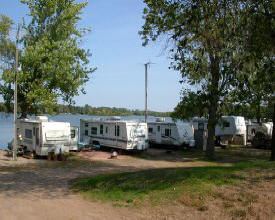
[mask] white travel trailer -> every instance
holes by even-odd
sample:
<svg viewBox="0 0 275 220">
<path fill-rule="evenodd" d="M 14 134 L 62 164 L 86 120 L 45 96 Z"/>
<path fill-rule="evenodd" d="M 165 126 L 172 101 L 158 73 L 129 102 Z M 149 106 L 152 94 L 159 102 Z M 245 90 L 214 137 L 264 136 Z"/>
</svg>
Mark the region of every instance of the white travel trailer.
<svg viewBox="0 0 275 220">
<path fill-rule="evenodd" d="M 247 124 L 247 141 L 251 142 L 252 146 L 256 148 L 264 148 L 268 149 L 271 148 L 272 137 L 273 129 L 273 122 L 268 122 L 254 123 L 250 121 Z"/>
<path fill-rule="evenodd" d="M 70 123 L 64 122 L 59 122 L 49 121 L 46 116 L 39 116 L 34 119 L 17 119 L 17 130 L 18 144 L 19 148 L 23 149 L 24 152 L 30 152 L 34 153 L 39 156 L 48 156 L 50 152 L 57 154 L 62 153 L 69 152 L 69 147 L 71 139 L 71 128 Z"/>
<path fill-rule="evenodd" d="M 162 145 L 181 146 L 185 146 L 194 147 L 195 143 L 192 125 L 188 123 L 184 122 L 166 122 L 163 120 L 157 119 L 156 122 L 148 122 L 148 129 L 149 143 L 153 145 L 153 144 Z"/>
<path fill-rule="evenodd" d="M 80 121 L 80 141 L 83 142 L 94 145 L 106 146 L 107 147 L 124 149 L 125 150 L 144 150 L 148 148 L 148 141 L 147 124 L 142 122 L 130 121 L 123 121 L 116 118 L 112 118 L 108 119 L 90 119 L 86 120 L 82 119 Z"/>
<path fill-rule="evenodd" d="M 261 133 L 265 135 L 266 137 L 271 138 L 272 138 L 273 123 L 272 122 L 268 122 L 254 123 L 250 121 L 247 124 L 247 141 L 252 141 L 256 133 Z"/>
<path fill-rule="evenodd" d="M 217 142 L 224 144 L 225 143 L 237 144 L 246 145 L 246 137 L 247 133 L 246 129 L 246 125 L 244 117 L 240 116 L 222 116 L 215 128 L 215 134 Z M 204 118 L 193 118 L 192 123 L 194 127 L 195 130 L 207 130 L 207 126 L 208 120 Z"/>
</svg>

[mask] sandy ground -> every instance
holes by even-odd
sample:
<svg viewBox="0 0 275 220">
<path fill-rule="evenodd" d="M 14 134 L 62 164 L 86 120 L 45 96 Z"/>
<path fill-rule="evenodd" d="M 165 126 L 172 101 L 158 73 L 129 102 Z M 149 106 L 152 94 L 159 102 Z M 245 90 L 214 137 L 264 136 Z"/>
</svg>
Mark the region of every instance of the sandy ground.
<svg viewBox="0 0 275 220">
<path fill-rule="evenodd" d="M 154 154 L 160 154 L 157 160 L 149 160 L 127 155 L 123 155 L 114 160 L 109 159 L 109 153 L 103 152 L 87 152 L 79 153 L 80 156 L 90 159 L 91 163 L 80 164 L 77 166 L 63 165 L 62 162 L 51 162 L 44 160 L 30 160 L 22 158 L 15 162 L 5 156 L 4 152 L 0 151 L 0 220 L 21 219 L 101 219 L 199 219 L 231 219 L 235 217 L 262 219 L 272 219 L 271 213 L 275 213 L 275 209 L 271 203 L 275 204 L 275 181 L 271 180 L 259 188 L 262 183 L 256 183 L 250 186 L 249 189 L 254 189 L 257 195 L 257 202 L 253 201 L 253 206 L 244 206 L 237 196 L 233 206 L 226 208 L 229 212 L 225 212 L 224 204 L 226 199 L 218 196 L 215 200 L 209 200 L 207 203 L 207 210 L 202 212 L 196 208 L 187 206 L 183 204 L 151 208 L 138 208 L 114 207 L 112 204 L 88 201 L 77 195 L 72 194 L 68 188 L 69 181 L 75 178 L 79 177 L 95 175 L 100 173 L 123 172 L 149 168 L 201 166 L 209 165 L 209 162 L 193 162 L 183 158 L 172 155 L 163 156 L 165 152 L 157 150 L 152 150 Z M 241 190 L 240 188 L 233 189 L 220 189 L 230 198 Z M 267 213 L 260 216 L 255 214 L 259 209 L 263 213 Z M 243 210 L 235 210 L 240 205 Z M 265 204 L 264 209 L 261 203 Z"/>
</svg>

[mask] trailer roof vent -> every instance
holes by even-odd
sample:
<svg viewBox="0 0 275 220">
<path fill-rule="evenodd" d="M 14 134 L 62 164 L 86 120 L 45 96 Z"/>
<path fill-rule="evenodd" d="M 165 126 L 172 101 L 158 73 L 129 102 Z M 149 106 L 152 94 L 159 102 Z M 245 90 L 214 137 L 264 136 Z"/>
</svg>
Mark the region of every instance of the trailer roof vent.
<svg viewBox="0 0 275 220">
<path fill-rule="evenodd" d="M 43 122 L 48 122 L 48 117 L 46 116 L 38 116 L 37 115 L 36 120 Z"/>
<path fill-rule="evenodd" d="M 113 116 L 108 118 L 107 119 L 107 120 L 116 121 L 121 120 L 121 117 L 117 116 Z"/>
<path fill-rule="evenodd" d="M 158 117 L 157 119 L 156 117 L 156 122 L 165 122 L 165 118 L 163 117 Z"/>
</svg>

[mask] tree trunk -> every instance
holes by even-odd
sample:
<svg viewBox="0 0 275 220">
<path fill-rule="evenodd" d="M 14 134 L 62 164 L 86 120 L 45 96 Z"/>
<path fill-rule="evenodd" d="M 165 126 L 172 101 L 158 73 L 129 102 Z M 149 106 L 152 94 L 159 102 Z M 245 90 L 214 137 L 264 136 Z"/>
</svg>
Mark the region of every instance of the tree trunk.
<svg viewBox="0 0 275 220">
<path fill-rule="evenodd" d="M 20 101 L 19 106 L 21 111 L 21 115 L 20 118 L 27 118 L 28 113 L 29 111 L 28 110 L 28 106 L 26 102 L 25 103 L 21 102 Z"/>
<path fill-rule="evenodd" d="M 217 121 L 217 110 L 219 95 L 218 96 L 219 88 L 219 64 L 218 60 L 212 57 L 210 57 L 211 63 L 211 77 L 212 75 L 210 89 L 209 109 L 208 130 L 207 146 L 206 151 L 206 156 L 211 159 L 213 159 L 215 155 L 214 156 L 215 148 L 215 139 L 214 141 L 215 135 L 215 128 Z"/>
<path fill-rule="evenodd" d="M 256 112 L 257 123 L 260 123 L 261 121 L 261 112 L 260 101 L 257 101 L 257 105 Z"/>
<path fill-rule="evenodd" d="M 21 118 L 25 119 L 25 117 L 26 119 L 28 114 L 26 112 L 22 112 L 21 114 Z"/>
<path fill-rule="evenodd" d="M 273 105 L 273 127 L 272 136 L 271 151 L 271 156 L 270 160 L 273 161 L 275 161 L 275 125 L 274 127 L 275 123 L 275 102 Z"/>
<path fill-rule="evenodd" d="M 212 104 L 212 106 L 210 108 L 209 112 L 208 129 L 208 136 L 207 141 L 206 156 L 211 159 L 215 158 L 214 157 L 215 147 L 215 142 L 214 137 L 215 139 L 215 133 L 216 117 L 216 113 L 217 107 Z M 210 102 L 211 104 L 211 101 Z"/>
</svg>

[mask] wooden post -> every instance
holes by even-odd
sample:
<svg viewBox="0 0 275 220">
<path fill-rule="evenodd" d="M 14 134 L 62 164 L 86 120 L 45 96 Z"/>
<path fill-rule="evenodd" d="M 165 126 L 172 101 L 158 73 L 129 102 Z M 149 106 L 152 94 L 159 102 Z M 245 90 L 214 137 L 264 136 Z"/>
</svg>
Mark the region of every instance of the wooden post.
<svg viewBox="0 0 275 220">
<path fill-rule="evenodd" d="M 148 84 L 147 86 L 148 80 L 148 67 L 149 63 L 146 63 L 145 66 L 145 122 L 147 122 L 147 92 Z"/>
<path fill-rule="evenodd" d="M 16 49 L 15 66 L 15 70 L 14 87 L 14 134 L 13 151 L 13 160 L 17 160 L 17 128 L 16 124 L 17 116 L 17 84 L 18 66 L 18 43 L 20 27 L 19 25 L 18 28 L 16 39 Z"/>
</svg>

